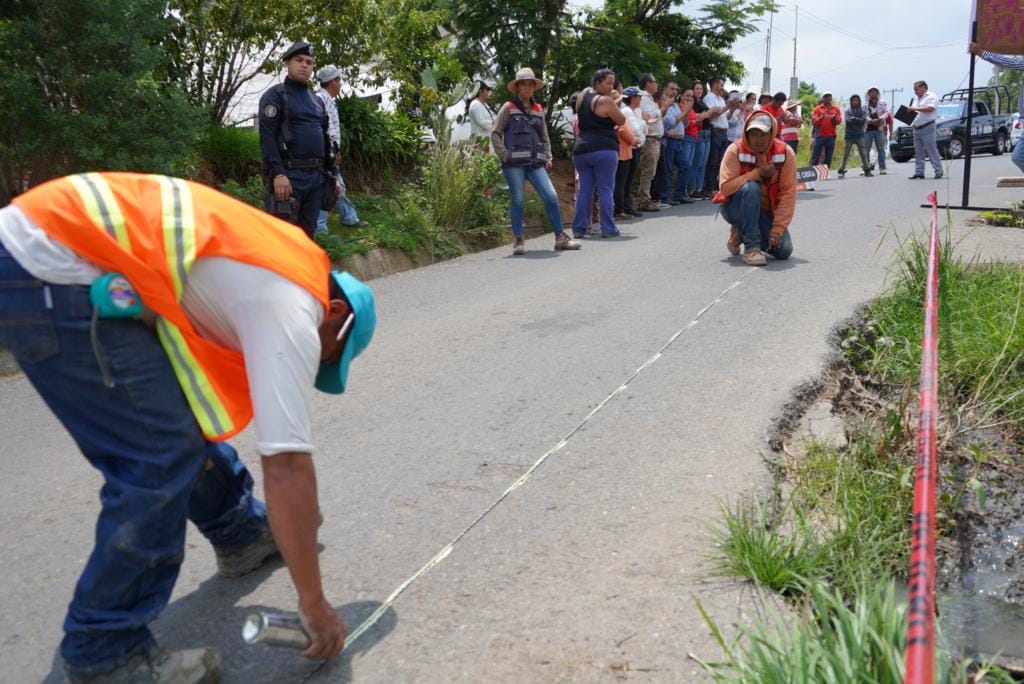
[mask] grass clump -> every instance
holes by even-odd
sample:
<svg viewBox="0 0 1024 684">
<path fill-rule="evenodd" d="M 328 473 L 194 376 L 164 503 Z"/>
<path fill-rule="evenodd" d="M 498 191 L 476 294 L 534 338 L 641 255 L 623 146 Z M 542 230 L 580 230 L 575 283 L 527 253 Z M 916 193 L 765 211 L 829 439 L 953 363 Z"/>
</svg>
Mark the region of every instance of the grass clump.
<svg viewBox="0 0 1024 684">
<path fill-rule="evenodd" d="M 957 422 L 974 427 L 988 425 L 1024 426 L 1024 267 L 1012 264 L 979 264 L 958 258 L 947 234 L 940 246 L 939 385 L 944 403 L 957 411 Z M 895 281 L 890 292 L 872 303 L 865 312 L 865 334 L 853 334 L 846 342 L 846 352 L 852 366 L 875 382 L 893 387 L 916 386 L 920 368 L 924 284 L 927 260 L 927 242 L 914 235 L 901 244 Z"/>
<path fill-rule="evenodd" d="M 769 622 L 748 627 L 741 626 L 737 637 L 731 642 L 726 640 L 721 629 L 698 602 L 704 619 L 723 652 L 724 660 L 720 662 L 698 661 L 716 682 L 740 684 L 900 684 L 904 680 L 906 637 L 906 604 L 897 599 L 893 582 L 876 582 L 860 586 L 851 594 L 845 594 L 819 583 L 810 584 L 801 615 L 789 619 L 776 613 Z M 986 681 L 995 684 L 1014 681 L 1008 674 L 984 664 L 979 666 L 964 661 L 954 662 L 947 652 L 936 650 L 936 683 L 948 684 Z"/>
<path fill-rule="evenodd" d="M 822 581 L 850 596 L 868 581 L 900 575 L 906 571 L 912 507 L 912 458 L 907 450 L 887 451 L 878 447 L 886 442 L 886 436 L 865 433 L 846 448 L 809 441 L 802 457 L 787 459 L 777 464 L 791 490 L 786 501 L 773 516 L 765 502 L 745 503 L 724 510 L 723 522 L 712 530 L 718 548 L 712 563 L 718 573 L 747 579 L 786 596 L 799 595 L 808 585 Z"/>
<path fill-rule="evenodd" d="M 1024 228 L 1024 201 L 1011 202 L 1011 207 L 1007 210 L 986 211 L 980 212 L 980 218 L 987 224 L 998 226 L 1018 228 Z"/>
</svg>

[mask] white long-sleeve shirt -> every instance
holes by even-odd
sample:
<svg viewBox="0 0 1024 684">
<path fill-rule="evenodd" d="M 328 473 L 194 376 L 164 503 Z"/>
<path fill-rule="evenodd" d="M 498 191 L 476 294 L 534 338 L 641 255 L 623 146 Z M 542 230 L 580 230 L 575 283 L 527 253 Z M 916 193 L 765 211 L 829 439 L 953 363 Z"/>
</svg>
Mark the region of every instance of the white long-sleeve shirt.
<svg viewBox="0 0 1024 684">
<path fill-rule="evenodd" d="M 335 146 L 336 151 L 340 150 L 340 122 L 336 104 L 333 97 L 321 87 L 315 93 L 321 102 L 328 117 L 328 133 L 331 140 Z"/>
</svg>

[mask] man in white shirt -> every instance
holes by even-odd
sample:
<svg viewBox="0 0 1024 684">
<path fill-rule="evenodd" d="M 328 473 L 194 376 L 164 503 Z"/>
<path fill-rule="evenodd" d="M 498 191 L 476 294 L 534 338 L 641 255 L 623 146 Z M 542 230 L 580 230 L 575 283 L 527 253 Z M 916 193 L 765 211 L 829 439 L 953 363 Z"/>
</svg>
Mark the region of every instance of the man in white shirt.
<svg viewBox="0 0 1024 684">
<path fill-rule="evenodd" d="M 637 196 L 635 205 L 640 211 L 655 212 L 660 211 L 659 206 L 652 201 L 651 186 L 658 169 L 658 163 L 661 153 L 661 139 L 664 134 L 664 126 L 661 108 L 653 98 L 658 89 L 658 85 L 653 75 L 645 72 L 638 80 L 638 86 L 641 92 L 640 113 L 647 126 L 646 139 L 641 151 L 639 166 Z"/>
<path fill-rule="evenodd" d="M 909 179 L 925 179 L 925 155 L 926 153 L 934 171 L 934 177 L 938 179 L 943 177 L 943 170 L 939 151 L 936 139 L 936 126 L 938 99 L 936 95 L 928 90 L 927 84 L 924 80 L 915 82 L 914 89 L 916 100 L 908 109 L 917 114 L 912 123 L 915 153 L 915 172 Z"/>
<path fill-rule="evenodd" d="M 105 482 L 95 547 L 78 584 L 64 624 L 61 658 L 70 682 L 168 681 L 211 682 L 219 680 L 220 658 L 214 649 L 160 650 L 146 626 L 167 604 L 183 558 L 186 515 L 213 545 L 220 575 L 233 578 L 254 570 L 280 550 L 298 592 L 300 615 L 313 643 L 302 654 L 313 659 L 333 658 L 343 646 L 347 627 L 323 593 L 317 557 L 317 501 L 309 407 L 313 386 L 335 394 L 344 390 L 349 362 L 369 343 L 376 320 L 371 290 L 346 274 L 330 274 L 327 308 L 311 291 L 277 272 L 259 266 L 258 244 L 281 244 L 275 234 L 241 249 L 232 234 L 294 228 L 268 218 L 259 210 L 225 198 L 223 210 L 201 214 L 225 225 L 208 225 L 224 246 L 216 256 L 199 255 L 181 277 L 180 309 L 204 343 L 242 355 L 268 505 L 255 499 L 252 477 L 229 443 L 207 441 L 185 396 L 179 372 L 194 380 L 197 370 L 165 350 L 144 318 L 98 318 L 89 287 L 108 270 L 70 250 L 29 217 L 29 205 L 15 202 L 0 210 L 0 343 L 13 353 L 22 370 Z M 104 222 L 125 234 L 123 244 L 140 245 L 152 235 L 150 212 L 158 218 L 168 209 L 141 193 L 130 202 L 120 203 L 107 189 L 95 194 Z M 129 264 L 122 247 L 97 243 L 95 257 L 111 264 Z M 186 182 L 166 179 L 180 196 L 185 196 Z M 199 207 L 201 195 L 189 193 L 186 208 Z M 158 269 L 147 264 L 146 276 L 162 282 Z M 317 248 L 303 238 L 300 247 L 312 256 Z M 99 178 L 74 179 L 100 189 Z M 157 178 L 138 175 L 140 189 Z M 156 323 L 162 335 L 168 326 L 162 317 Z M 24 194 L 47 193 L 45 184 Z M 184 216 L 181 203 L 170 216 Z"/>
<path fill-rule="evenodd" d="M 328 132 L 333 148 L 333 153 L 340 168 L 341 157 L 340 122 L 335 100 L 340 93 L 342 85 L 340 70 L 332 64 L 321 69 L 317 73 L 317 78 L 320 83 L 320 89 L 315 92 L 328 117 Z M 368 223 L 359 219 L 356 209 L 347 196 L 347 188 L 342 177 L 339 172 L 338 178 L 340 189 L 336 205 L 341 217 L 342 225 L 365 227 Z M 327 233 L 327 211 L 320 210 L 315 234 Z"/>
<path fill-rule="evenodd" d="M 729 122 L 727 112 L 727 102 L 724 96 L 724 78 L 715 76 L 709 83 L 709 91 L 703 99 L 704 104 L 709 107 L 710 118 L 712 126 L 709 155 L 705 175 L 705 190 L 710 196 L 719 190 L 718 178 L 720 166 L 725 150 L 728 145 L 728 134 Z"/>
</svg>

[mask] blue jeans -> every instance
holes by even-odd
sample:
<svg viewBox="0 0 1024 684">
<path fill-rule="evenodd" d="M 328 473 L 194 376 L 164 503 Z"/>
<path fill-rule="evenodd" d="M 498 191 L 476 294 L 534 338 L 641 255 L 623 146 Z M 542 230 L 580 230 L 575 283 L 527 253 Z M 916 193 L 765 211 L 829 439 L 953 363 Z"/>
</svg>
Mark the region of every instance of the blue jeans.
<svg viewBox="0 0 1024 684">
<path fill-rule="evenodd" d="M 1014 164 L 1016 164 L 1021 171 L 1024 172 L 1024 136 L 1018 142 L 1014 148 L 1011 158 Z"/>
<path fill-rule="evenodd" d="M 831 166 L 836 140 L 835 136 L 819 136 L 815 138 L 809 163 L 813 166 L 819 164 L 819 156 L 823 150 L 825 154 L 824 166 Z"/>
<path fill-rule="evenodd" d="M 599 201 L 600 224 L 603 235 L 614 234 L 617 230 L 613 217 L 614 209 L 614 199 L 615 177 L 618 165 L 618 154 L 617 150 L 602 150 L 573 155 L 573 163 L 579 177 L 579 189 L 575 205 L 572 226 L 575 235 L 585 234 L 591 225 L 593 198 L 596 189 Z"/>
<path fill-rule="evenodd" d="M 868 131 L 865 135 L 865 143 L 869 157 L 872 145 L 876 150 L 879 170 L 886 170 L 886 149 L 887 143 L 885 131 L 880 129 L 874 129 Z"/>
<path fill-rule="evenodd" d="M 702 129 L 695 140 L 692 166 L 691 167 L 689 187 L 689 194 L 699 191 L 704 189 L 704 184 L 706 169 L 710 152 L 710 143 L 711 131 Z"/>
<path fill-rule="evenodd" d="M 347 187 L 343 179 L 339 175 L 339 180 L 341 184 L 342 192 L 339 196 L 337 201 L 336 206 L 341 216 L 341 224 L 348 226 L 357 225 L 360 221 L 356 210 L 354 206 L 348 198 L 347 191 Z M 316 232 L 318 234 L 327 232 L 327 222 L 328 212 L 321 210 L 318 217 Z"/>
<path fill-rule="evenodd" d="M 32 277 L 0 245 L 0 342 L 12 352 L 26 376 L 73 438 L 86 459 L 102 474 L 101 511 L 96 525 L 94 549 L 77 584 L 64 624 L 65 636 L 59 649 L 68 669 L 75 676 L 90 677 L 116 668 L 155 645 L 147 626 L 168 603 L 184 554 L 186 519 L 191 520 L 215 547 L 231 547 L 252 543 L 267 527 L 265 506 L 253 497 L 251 477 L 231 446 L 204 440 L 156 334 L 140 321 L 128 319 L 100 319 L 97 331 L 116 386 L 105 387 L 90 341 L 91 306 L 87 287 L 46 284 Z"/>
<path fill-rule="evenodd" d="M 525 197 L 525 180 L 529 180 L 543 201 L 548 219 L 556 236 L 563 232 L 562 220 L 556 192 L 544 167 L 502 166 L 502 172 L 509 188 L 510 200 L 510 220 L 513 232 L 517 238 L 522 237 L 523 223 L 523 209 Z"/>
<path fill-rule="evenodd" d="M 728 223 L 740 226 L 745 252 L 755 248 L 767 253 L 780 260 L 788 259 L 793 251 L 792 241 L 788 229 L 784 234 L 780 244 L 775 250 L 769 249 L 769 239 L 773 221 L 773 214 L 761 208 L 761 186 L 758 182 L 748 181 L 722 205 L 722 215 Z"/>
<path fill-rule="evenodd" d="M 670 197 L 675 201 L 688 197 L 687 187 L 691 172 L 697 139 L 686 136 L 681 138 L 671 139 L 667 142 L 668 166 L 669 170 L 666 176 L 662 191 L 662 197 L 666 199 Z M 670 191 L 672 171 L 674 168 L 677 174 L 674 191 Z"/>
</svg>

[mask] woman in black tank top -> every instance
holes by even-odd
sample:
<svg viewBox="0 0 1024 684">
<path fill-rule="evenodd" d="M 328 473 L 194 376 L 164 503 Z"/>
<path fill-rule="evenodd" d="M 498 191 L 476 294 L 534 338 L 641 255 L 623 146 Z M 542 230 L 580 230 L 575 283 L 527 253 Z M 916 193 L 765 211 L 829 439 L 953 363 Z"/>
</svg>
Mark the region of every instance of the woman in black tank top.
<svg viewBox="0 0 1024 684">
<path fill-rule="evenodd" d="M 573 161 L 579 180 L 579 188 L 574 209 L 573 230 L 574 236 L 583 238 L 590 226 L 594 192 L 596 187 L 599 200 L 602 237 L 613 237 L 619 233 L 613 219 L 615 174 L 618 166 L 618 143 L 617 126 L 625 125 L 625 119 L 614 96 L 622 96 L 614 90 L 615 76 L 610 69 L 598 69 L 592 80 L 592 87 L 584 90 L 577 99 L 577 121 L 579 132 L 574 146 Z"/>
</svg>

